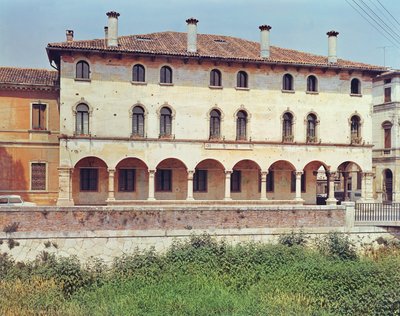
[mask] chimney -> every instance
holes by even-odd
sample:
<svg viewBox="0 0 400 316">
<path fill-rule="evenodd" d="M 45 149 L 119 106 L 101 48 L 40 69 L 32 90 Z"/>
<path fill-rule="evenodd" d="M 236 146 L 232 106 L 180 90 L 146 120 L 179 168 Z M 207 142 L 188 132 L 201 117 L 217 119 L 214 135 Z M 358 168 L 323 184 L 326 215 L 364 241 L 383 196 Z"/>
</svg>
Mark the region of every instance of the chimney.
<svg viewBox="0 0 400 316">
<path fill-rule="evenodd" d="M 66 38 L 67 42 L 71 42 L 73 41 L 74 31 L 72 30 L 66 30 Z"/>
<path fill-rule="evenodd" d="M 104 28 L 105 38 L 105 42 L 107 46 L 108 46 L 107 42 L 108 44 L 108 28 L 106 25 Z"/>
<path fill-rule="evenodd" d="M 263 58 L 269 58 L 270 56 L 270 44 L 269 37 L 271 26 L 267 25 L 261 25 L 260 27 L 259 25 L 260 33 L 260 57 Z"/>
<path fill-rule="evenodd" d="M 108 21 L 107 36 L 108 34 L 107 42 L 107 46 L 111 46 L 115 47 L 118 46 L 118 18 L 120 14 L 114 11 L 111 11 L 106 13 L 108 17 Z"/>
<path fill-rule="evenodd" d="M 190 18 L 186 20 L 187 26 L 187 52 L 192 53 L 196 53 L 197 51 L 197 23 L 200 22 L 196 19 L 194 18 Z"/>
<path fill-rule="evenodd" d="M 333 30 L 326 33 L 328 36 L 328 63 L 337 63 L 337 35 L 340 33 Z"/>
</svg>

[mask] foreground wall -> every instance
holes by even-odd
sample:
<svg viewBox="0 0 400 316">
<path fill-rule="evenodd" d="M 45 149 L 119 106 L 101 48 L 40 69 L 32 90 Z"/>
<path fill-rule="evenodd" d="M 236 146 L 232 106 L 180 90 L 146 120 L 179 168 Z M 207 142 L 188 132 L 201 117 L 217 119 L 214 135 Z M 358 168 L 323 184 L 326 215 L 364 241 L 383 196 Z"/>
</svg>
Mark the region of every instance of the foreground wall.
<svg viewBox="0 0 400 316">
<path fill-rule="evenodd" d="M 153 247 L 159 251 L 165 250 L 175 238 L 186 238 L 193 234 L 200 234 L 206 232 L 219 238 L 225 238 L 228 242 L 251 241 L 273 241 L 280 234 L 300 229 L 309 234 L 321 234 L 333 231 L 350 232 L 354 221 L 354 204 L 350 202 L 350 206 L 263 206 L 259 205 L 247 206 L 231 206 L 227 205 L 213 206 L 187 205 L 119 207 L 75 207 L 63 208 L 47 207 L 0 209 L 0 241 L 0 253 L 8 252 L 17 260 L 31 260 L 43 251 L 54 252 L 60 255 L 77 255 L 82 261 L 92 256 L 100 257 L 109 263 L 114 257 L 133 251 L 137 248 L 142 249 Z M 367 230 L 363 228 L 359 233 Z"/>
</svg>

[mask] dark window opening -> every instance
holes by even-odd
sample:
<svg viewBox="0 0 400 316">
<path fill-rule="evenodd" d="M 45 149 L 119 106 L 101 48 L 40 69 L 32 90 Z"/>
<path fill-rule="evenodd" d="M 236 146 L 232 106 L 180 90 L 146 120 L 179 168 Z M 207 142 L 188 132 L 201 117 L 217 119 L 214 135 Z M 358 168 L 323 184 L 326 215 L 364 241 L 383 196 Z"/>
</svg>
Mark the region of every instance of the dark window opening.
<svg viewBox="0 0 400 316">
<path fill-rule="evenodd" d="M 31 190 L 46 190 L 46 163 L 32 163 L 31 166 Z"/>
<path fill-rule="evenodd" d="M 172 170 L 168 169 L 157 169 L 156 176 L 156 191 L 161 192 L 168 192 L 172 191 Z"/>
<path fill-rule="evenodd" d="M 391 102 L 391 87 L 388 87 L 384 89 L 384 102 Z"/>
<path fill-rule="evenodd" d="M 210 73 L 210 86 L 215 86 L 220 87 L 222 85 L 221 72 L 219 70 L 215 69 L 212 69 Z"/>
<path fill-rule="evenodd" d="M 89 64 L 85 61 L 79 61 L 76 65 L 76 78 L 79 79 L 89 79 L 90 77 L 90 69 Z"/>
<path fill-rule="evenodd" d="M 359 79 L 354 78 L 354 79 L 351 80 L 351 94 L 361 94 L 361 84 Z"/>
<path fill-rule="evenodd" d="M 231 192 L 241 192 L 241 171 L 237 170 L 233 170 L 233 171 L 231 175 L 231 182 L 230 184 L 231 188 Z"/>
<path fill-rule="evenodd" d="M 133 109 L 132 114 L 132 135 L 137 136 L 144 137 L 144 110 L 143 108 L 139 106 L 135 106 Z"/>
<path fill-rule="evenodd" d="M 170 109 L 166 107 L 163 107 L 160 112 L 160 136 L 170 136 L 172 133 L 172 113 Z"/>
<path fill-rule="evenodd" d="M 313 114 L 309 114 L 307 117 L 307 142 L 316 142 L 316 131 L 317 119 L 315 115 Z"/>
<path fill-rule="evenodd" d="M 219 111 L 217 110 L 212 110 L 210 113 L 210 138 L 213 139 L 213 138 L 216 139 L 220 138 L 220 131 L 221 115 Z"/>
<path fill-rule="evenodd" d="M 288 74 L 285 74 L 283 77 L 283 84 L 282 89 L 288 91 L 292 91 L 293 89 L 293 79 L 292 75 Z"/>
<path fill-rule="evenodd" d="M 318 85 L 317 78 L 315 76 L 311 75 L 307 77 L 307 91 L 310 92 L 317 92 L 318 90 Z"/>
<path fill-rule="evenodd" d="M 33 104 L 32 107 L 32 129 L 37 130 L 46 130 L 46 105 L 44 104 Z"/>
<path fill-rule="evenodd" d="M 247 73 L 243 71 L 239 71 L 237 74 L 237 87 L 242 88 L 248 88 L 248 77 Z"/>
<path fill-rule="evenodd" d="M 135 82 L 145 82 L 145 69 L 143 65 L 138 64 L 133 66 L 133 73 L 132 80 Z"/>
<path fill-rule="evenodd" d="M 237 115 L 237 124 L 236 139 L 239 140 L 246 140 L 246 133 L 247 117 L 247 113 L 244 111 L 239 111 Z"/>
<path fill-rule="evenodd" d="M 92 168 L 81 168 L 80 171 L 80 190 L 83 191 L 97 191 L 98 189 L 98 169 Z"/>
<path fill-rule="evenodd" d="M 135 191 L 135 173 L 136 175 L 135 169 L 119 169 L 118 184 L 118 190 L 122 192 L 131 192 Z"/>
<path fill-rule="evenodd" d="M 283 141 L 286 142 L 292 142 L 293 140 L 292 128 L 293 122 L 293 116 L 292 114 L 287 112 L 288 113 L 284 113 L 283 118 Z"/>
<path fill-rule="evenodd" d="M 392 123 L 388 121 L 385 121 L 382 125 L 382 126 L 384 130 L 384 148 L 391 148 L 391 135 Z"/>
<path fill-rule="evenodd" d="M 85 104 L 79 104 L 76 108 L 76 134 L 81 135 L 88 135 L 89 133 L 89 109 L 87 105 Z"/>
<path fill-rule="evenodd" d="M 351 118 L 351 138 L 352 142 L 357 143 L 359 143 L 361 139 L 360 136 L 360 118 L 356 115 Z"/>
<path fill-rule="evenodd" d="M 267 175 L 266 184 L 266 191 L 269 192 L 273 192 L 274 190 L 274 171 L 270 169 Z"/>
<path fill-rule="evenodd" d="M 171 68 L 167 66 L 162 66 L 160 70 L 160 83 L 164 83 L 171 84 L 172 82 L 172 70 Z"/>
<path fill-rule="evenodd" d="M 193 191 L 196 192 L 206 192 L 207 190 L 207 170 L 204 170 L 196 169 L 193 178 Z"/>
</svg>

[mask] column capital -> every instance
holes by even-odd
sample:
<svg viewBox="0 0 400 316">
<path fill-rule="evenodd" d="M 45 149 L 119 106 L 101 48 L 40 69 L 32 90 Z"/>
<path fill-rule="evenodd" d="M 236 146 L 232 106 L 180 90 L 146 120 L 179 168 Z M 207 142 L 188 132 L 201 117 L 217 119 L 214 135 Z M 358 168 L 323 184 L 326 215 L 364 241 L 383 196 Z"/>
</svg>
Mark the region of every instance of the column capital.
<svg viewBox="0 0 400 316">
<path fill-rule="evenodd" d="M 362 172 L 362 175 L 366 177 L 371 177 L 375 176 L 375 173 L 371 171 L 365 171 L 367 172 Z"/>
<path fill-rule="evenodd" d="M 225 174 L 230 174 L 234 171 L 232 170 L 225 170 L 225 172 L 224 170 Z"/>
<path fill-rule="evenodd" d="M 269 172 L 267 169 L 267 171 L 261 170 L 260 174 L 262 175 L 260 176 L 267 176 Z"/>
<path fill-rule="evenodd" d="M 109 168 L 106 170 L 110 173 L 114 173 L 116 170 L 117 169 Z"/>
<path fill-rule="evenodd" d="M 149 169 L 148 172 L 150 174 L 155 174 L 156 170 L 154 169 Z"/>
<path fill-rule="evenodd" d="M 294 171 L 294 172 L 296 176 L 297 177 L 301 177 L 301 175 L 305 172 L 298 170 Z"/>
</svg>

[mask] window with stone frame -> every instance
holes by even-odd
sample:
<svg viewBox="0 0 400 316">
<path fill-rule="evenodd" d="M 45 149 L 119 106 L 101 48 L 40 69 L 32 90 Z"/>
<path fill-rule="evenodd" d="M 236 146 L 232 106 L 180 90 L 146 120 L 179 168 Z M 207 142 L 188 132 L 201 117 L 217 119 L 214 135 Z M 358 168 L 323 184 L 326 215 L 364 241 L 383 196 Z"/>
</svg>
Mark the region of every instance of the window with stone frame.
<svg viewBox="0 0 400 316">
<path fill-rule="evenodd" d="M 121 192 L 134 192 L 135 190 L 135 179 L 136 173 L 135 169 L 128 169 L 122 168 L 118 170 L 118 190 Z"/>
<path fill-rule="evenodd" d="M 172 132 L 172 112 L 169 108 L 165 107 L 163 107 L 160 111 L 160 137 L 167 137 L 171 136 Z"/>
<path fill-rule="evenodd" d="M 210 112 L 210 139 L 218 139 L 220 138 L 221 128 L 220 130 L 221 120 L 221 113 L 217 110 L 215 109 Z"/>
<path fill-rule="evenodd" d="M 221 72 L 217 69 L 212 69 L 210 73 L 210 86 L 219 87 L 223 86 L 222 85 L 222 77 Z"/>
<path fill-rule="evenodd" d="M 244 71 L 239 71 L 237 74 L 237 87 L 240 88 L 248 88 L 248 76 L 246 72 Z"/>
<path fill-rule="evenodd" d="M 80 191 L 98 191 L 98 176 L 99 170 L 96 168 L 81 168 L 80 171 Z"/>
<path fill-rule="evenodd" d="M 231 174 L 231 180 L 230 184 L 231 192 L 241 192 L 241 171 L 239 170 L 233 170 Z"/>
<path fill-rule="evenodd" d="M 290 74 L 286 74 L 283 76 L 282 85 L 282 90 L 288 91 L 292 91 L 294 90 L 293 85 L 293 76 Z"/>
<path fill-rule="evenodd" d="M 196 169 L 194 174 L 193 177 L 193 191 L 196 192 L 207 192 L 207 174 L 208 176 L 207 170 Z"/>
<path fill-rule="evenodd" d="M 385 88 L 384 89 L 384 100 L 385 104 L 386 102 L 390 102 L 392 101 L 391 98 L 391 87 L 387 87 Z"/>
<path fill-rule="evenodd" d="M 316 77 L 317 76 L 311 75 L 307 77 L 307 92 L 317 92 L 318 90 L 318 81 Z"/>
<path fill-rule="evenodd" d="M 317 141 L 316 129 L 317 125 L 317 119 L 316 115 L 311 113 L 307 117 L 307 142 L 313 143 Z"/>
<path fill-rule="evenodd" d="M 78 135 L 88 135 L 89 133 L 89 108 L 86 104 L 80 103 L 76 108 L 76 129 L 75 133 Z"/>
<path fill-rule="evenodd" d="M 246 140 L 247 138 L 247 113 L 244 111 L 240 111 L 237 113 L 236 126 L 236 140 Z"/>
<path fill-rule="evenodd" d="M 143 65 L 137 64 L 133 66 L 132 75 L 132 81 L 137 82 L 145 82 L 145 68 Z"/>
<path fill-rule="evenodd" d="M 385 121 L 382 125 L 382 127 L 384 131 L 384 148 L 387 149 L 391 148 L 391 133 L 393 124 L 391 122 L 387 121 Z"/>
<path fill-rule="evenodd" d="M 160 83 L 171 84 L 172 84 L 172 69 L 168 66 L 162 66 L 160 70 Z"/>
<path fill-rule="evenodd" d="M 157 169 L 156 174 L 156 191 L 159 192 L 171 192 L 172 190 L 172 170 L 170 169 Z"/>
<path fill-rule="evenodd" d="M 47 130 L 46 106 L 45 104 L 32 104 L 32 129 L 35 130 Z"/>
<path fill-rule="evenodd" d="M 356 144 L 360 144 L 361 142 L 361 126 L 360 117 L 356 115 L 353 115 L 351 118 L 350 128 L 351 130 L 351 143 Z"/>
<path fill-rule="evenodd" d="M 89 64 L 85 61 L 78 61 L 76 65 L 76 79 L 90 79 L 90 69 Z"/>
<path fill-rule="evenodd" d="M 293 122 L 293 116 L 291 113 L 287 112 L 283 114 L 282 131 L 282 137 L 283 142 L 293 142 L 294 138 L 292 130 Z"/>
<path fill-rule="evenodd" d="M 361 93 L 361 83 L 359 79 L 355 78 L 354 77 L 351 81 L 351 94 L 358 95 L 362 94 Z"/>
<path fill-rule="evenodd" d="M 135 106 L 132 111 L 132 136 L 144 137 L 144 109 L 140 106 Z"/>
<path fill-rule="evenodd" d="M 46 163 L 42 163 L 36 162 L 35 163 L 31 163 L 31 190 L 36 191 L 41 191 L 46 190 Z"/>
</svg>

